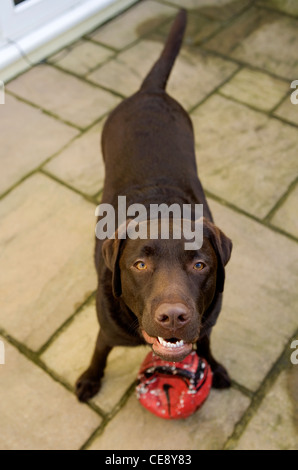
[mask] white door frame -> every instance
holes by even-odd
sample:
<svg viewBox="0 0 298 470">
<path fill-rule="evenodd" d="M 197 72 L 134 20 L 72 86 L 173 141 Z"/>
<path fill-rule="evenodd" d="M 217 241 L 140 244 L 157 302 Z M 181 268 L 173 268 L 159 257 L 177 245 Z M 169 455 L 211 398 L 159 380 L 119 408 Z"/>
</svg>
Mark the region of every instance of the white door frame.
<svg viewBox="0 0 298 470">
<path fill-rule="evenodd" d="M 108 19 L 140 0 L 28 0 L 16 6 L 13 5 L 12 0 L 1 0 L 0 13 L 0 80 L 6 82 L 35 63 L 41 60 L 89 32 Z M 47 3 L 50 7 L 46 8 Z"/>
<path fill-rule="evenodd" d="M 56 17 L 64 11 L 81 2 L 81 0 L 27 0 L 17 5 L 14 5 L 13 0 L 1 0 L 1 16 L 0 20 L 3 37 L 15 40 L 23 36 L 34 29 L 37 28 Z"/>
</svg>

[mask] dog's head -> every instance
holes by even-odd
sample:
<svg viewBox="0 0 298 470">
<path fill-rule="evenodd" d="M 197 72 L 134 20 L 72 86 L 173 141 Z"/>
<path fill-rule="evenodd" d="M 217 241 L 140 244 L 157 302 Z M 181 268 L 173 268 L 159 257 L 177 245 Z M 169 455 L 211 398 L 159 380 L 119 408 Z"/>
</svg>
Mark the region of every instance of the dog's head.
<svg viewBox="0 0 298 470">
<path fill-rule="evenodd" d="M 137 318 L 140 332 L 147 343 L 152 345 L 153 351 L 164 359 L 172 361 L 180 361 L 191 351 L 193 343 L 198 340 L 204 321 L 203 316 L 212 303 L 215 295 L 223 291 L 225 276 L 225 266 L 230 258 L 232 247 L 231 240 L 211 222 L 204 218 L 204 231 L 203 244 L 199 250 L 185 250 L 185 241 L 183 237 L 176 239 L 172 238 L 168 239 L 124 239 L 116 235 L 114 239 L 107 239 L 103 244 L 102 251 L 104 260 L 107 266 L 112 272 L 113 293 L 115 297 L 120 297 Z"/>
</svg>

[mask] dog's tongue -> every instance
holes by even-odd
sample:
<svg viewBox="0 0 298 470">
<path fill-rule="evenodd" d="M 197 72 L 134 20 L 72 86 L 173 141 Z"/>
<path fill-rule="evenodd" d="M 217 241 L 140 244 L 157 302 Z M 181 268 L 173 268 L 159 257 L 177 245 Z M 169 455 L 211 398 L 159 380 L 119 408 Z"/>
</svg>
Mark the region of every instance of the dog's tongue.
<svg viewBox="0 0 298 470">
<path fill-rule="evenodd" d="M 167 341 L 162 338 L 153 337 L 148 335 L 143 329 L 142 331 L 143 336 L 146 342 L 152 346 L 153 352 L 159 356 L 163 359 L 174 362 L 178 362 L 184 359 L 192 350 L 192 343 L 185 343 L 182 341 L 177 341 L 176 343 L 172 343 Z"/>
</svg>

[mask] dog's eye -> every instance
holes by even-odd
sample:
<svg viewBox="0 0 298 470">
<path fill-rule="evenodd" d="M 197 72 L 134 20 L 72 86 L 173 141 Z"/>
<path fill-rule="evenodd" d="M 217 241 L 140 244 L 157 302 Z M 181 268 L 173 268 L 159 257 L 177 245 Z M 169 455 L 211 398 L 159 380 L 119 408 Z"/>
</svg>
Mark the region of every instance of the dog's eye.
<svg viewBox="0 0 298 470">
<path fill-rule="evenodd" d="M 146 270 L 147 268 L 146 262 L 145 264 L 143 261 L 138 261 L 140 262 L 137 262 L 133 265 L 139 270 Z"/>
<path fill-rule="evenodd" d="M 195 270 L 200 271 L 204 268 L 205 265 L 201 262 L 197 262 L 193 267 Z"/>
</svg>

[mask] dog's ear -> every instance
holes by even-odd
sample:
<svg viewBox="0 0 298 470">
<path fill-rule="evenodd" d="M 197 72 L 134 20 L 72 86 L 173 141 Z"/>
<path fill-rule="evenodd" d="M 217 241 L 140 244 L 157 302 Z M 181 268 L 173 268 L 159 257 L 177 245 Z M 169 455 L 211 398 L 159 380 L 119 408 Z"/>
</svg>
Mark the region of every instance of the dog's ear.
<svg viewBox="0 0 298 470">
<path fill-rule="evenodd" d="M 232 250 L 232 242 L 220 229 L 207 219 L 204 217 L 203 221 L 204 225 L 204 235 L 208 237 L 214 249 L 217 256 L 218 263 L 217 274 L 217 292 L 223 292 L 224 288 L 225 276 L 225 270 L 224 268 L 228 262 L 230 258 Z"/>
<path fill-rule="evenodd" d="M 112 271 L 112 284 L 113 294 L 116 298 L 121 296 L 121 280 L 119 263 L 120 257 L 120 247 L 123 240 L 117 239 L 108 239 L 103 242 L 102 249 L 102 253 L 104 261 L 109 270 Z"/>
<path fill-rule="evenodd" d="M 125 226 L 119 228 L 115 233 L 113 238 L 106 239 L 103 243 L 102 248 L 102 253 L 105 264 L 112 273 L 112 288 L 114 297 L 120 297 L 122 292 L 121 285 L 121 276 L 119 263 L 121 254 L 121 249 L 125 241 L 123 233 L 126 229 L 127 223 L 125 223 Z"/>
</svg>

